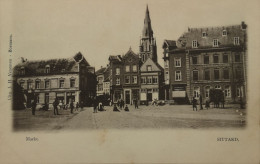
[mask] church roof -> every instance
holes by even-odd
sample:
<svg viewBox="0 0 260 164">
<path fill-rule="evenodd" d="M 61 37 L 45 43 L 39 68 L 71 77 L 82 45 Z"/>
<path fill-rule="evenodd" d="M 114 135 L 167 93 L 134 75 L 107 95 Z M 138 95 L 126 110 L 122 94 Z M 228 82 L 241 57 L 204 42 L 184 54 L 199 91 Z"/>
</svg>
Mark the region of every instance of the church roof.
<svg viewBox="0 0 260 164">
<path fill-rule="evenodd" d="M 151 21 L 149 13 L 148 4 L 147 6 L 145 15 L 144 24 L 142 35 L 143 38 L 152 38 L 153 36 L 153 31 L 151 25 Z"/>
</svg>

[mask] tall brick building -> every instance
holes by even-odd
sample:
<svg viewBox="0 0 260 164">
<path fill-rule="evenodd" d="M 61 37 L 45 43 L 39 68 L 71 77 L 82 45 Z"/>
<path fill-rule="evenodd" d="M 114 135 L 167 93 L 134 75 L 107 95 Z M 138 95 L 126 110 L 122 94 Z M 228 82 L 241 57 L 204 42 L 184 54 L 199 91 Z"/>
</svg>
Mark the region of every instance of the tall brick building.
<svg viewBox="0 0 260 164">
<path fill-rule="evenodd" d="M 95 96 L 96 92 L 96 82 L 95 71 L 94 67 L 91 66 L 80 52 L 74 56 L 70 58 L 58 59 L 45 60 L 33 61 L 23 61 L 14 67 L 14 85 L 19 85 L 21 90 L 19 91 L 24 93 L 19 95 L 23 97 L 17 97 L 14 95 L 17 99 L 24 100 L 27 107 L 30 107 L 33 96 L 37 96 L 37 105 L 50 104 L 57 98 L 65 104 L 68 104 L 69 100 L 74 100 L 75 102 L 79 102 L 83 101 L 86 106 L 91 104 L 87 104 L 90 97 Z M 19 92 L 15 89 L 14 93 Z M 16 87 L 17 90 L 19 87 Z"/>
<path fill-rule="evenodd" d="M 246 71 L 247 67 L 247 36 L 246 32 L 247 26 L 243 21 L 241 25 L 201 28 L 189 28 L 177 41 L 169 40 L 165 40 L 163 47 L 164 51 L 165 73 L 165 91 L 167 99 L 173 99 L 180 102 L 185 102 L 187 99 L 190 100 L 194 97 L 198 99 L 201 94 L 204 101 L 209 98 L 209 90 L 212 88 L 223 90 L 226 102 L 233 102 L 238 101 L 242 98 L 246 102 L 247 75 Z"/>
</svg>

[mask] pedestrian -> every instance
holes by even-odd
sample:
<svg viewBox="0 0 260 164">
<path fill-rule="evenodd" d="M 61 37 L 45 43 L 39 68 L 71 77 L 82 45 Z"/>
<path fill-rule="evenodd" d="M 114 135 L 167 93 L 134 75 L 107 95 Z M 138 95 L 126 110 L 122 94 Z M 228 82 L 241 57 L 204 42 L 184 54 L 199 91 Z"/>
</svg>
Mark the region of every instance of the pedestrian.
<svg viewBox="0 0 260 164">
<path fill-rule="evenodd" d="M 122 98 L 121 102 L 123 109 L 125 106 L 125 104 L 123 99 Z"/>
<path fill-rule="evenodd" d="M 115 104 L 113 108 L 113 111 L 116 112 L 120 112 L 117 107 L 116 104 Z"/>
<path fill-rule="evenodd" d="M 54 115 L 59 115 L 58 110 L 58 106 L 57 108 L 58 104 L 58 100 L 57 97 L 56 97 L 53 103 L 54 111 Z"/>
<path fill-rule="evenodd" d="M 200 110 L 203 110 L 202 102 L 203 104 L 202 100 L 202 96 L 200 94 Z"/>
<path fill-rule="evenodd" d="M 70 104 L 71 114 L 73 114 L 74 104 L 73 100 L 71 98 Z"/>
<path fill-rule="evenodd" d="M 97 106 L 98 106 L 96 97 L 94 97 L 93 100 L 93 107 L 94 113 L 97 113 Z"/>
<path fill-rule="evenodd" d="M 206 110 L 207 108 L 207 111 L 210 106 L 209 100 L 207 100 L 205 106 Z"/>
<path fill-rule="evenodd" d="M 126 105 L 124 109 L 126 112 L 129 112 L 129 109 L 127 105 Z"/>
<path fill-rule="evenodd" d="M 135 109 L 138 109 L 138 100 L 136 99 L 134 99 Z"/>
<path fill-rule="evenodd" d="M 193 106 L 193 111 L 195 111 L 195 108 L 197 112 L 197 101 L 194 96 L 192 102 Z"/>
<path fill-rule="evenodd" d="M 221 103 L 223 110 L 225 107 L 225 98 L 223 94 L 221 97 Z"/>
<path fill-rule="evenodd" d="M 82 100 L 80 104 L 81 110 L 82 112 L 83 110 L 83 102 Z"/>
<path fill-rule="evenodd" d="M 78 101 L 75 106 L 76 106 L 75 111 L 78 111 L 79 105 Z"/>
<path fill-rule="evenodd" d="M 36 105 L 36 103 L 35 98 L 32 102 L 32 115 L 35 115 Z"/>
</svg>

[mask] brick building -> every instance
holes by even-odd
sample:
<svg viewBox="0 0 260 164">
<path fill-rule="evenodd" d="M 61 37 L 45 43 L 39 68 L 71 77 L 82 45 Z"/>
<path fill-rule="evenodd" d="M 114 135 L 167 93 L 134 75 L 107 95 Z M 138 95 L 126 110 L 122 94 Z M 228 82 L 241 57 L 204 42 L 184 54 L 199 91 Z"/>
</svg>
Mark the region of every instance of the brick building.
<svg viewBox="0 0 260 164">
<path fill-rule="evenodd" d="M 140 80 L 140 59 L 138 55 L 133 52 L 130 47 L 130 49 L 125 55 L 121 56 L 119 55 L 115 56 L 111 56 L 109 57 L 111 78 L 110 77 L 111 91 L 111 95 L 113 102 L 117 102 L 117 100 L 122 98 L 125 102 L 127 104 L 131 104 L 134 98 L 135 99 L 139 99 Z"/>
<path fill-rule="evenodd" d="M 83 101 L 84 105 L 88 105 L 88 99 L 96 94 L 96 80 L 94 67 L 91 67 L 82 54 L 79 52 L 74 56 L 70 58 L 60 59 L 42 60 L 36 61 L 23 61 L 14 67 L 14 85 L 20 86 L 21 97 L 15 97 L 14 102 L 18 99 L 25 101 L 27 107 L 30 107 L 33 96 L 37 96 L 37 105 L 40 106 L 44 104 L 52 104 L 56 97 L 60 100 L 65 104 L 68 104 L 69 100 L 73 100 L 77 102 Z M 19 92 L 19 90 L 14 90 L 14 93 Z"/>
<path fill-rule="evenodd" d="M 164 51 L 165 73 L 165 87 L 166 99 L 173 99 L 177 101 L 184 102 L 188 99 L 189 101 L 193 97 L 197 98 L 201 95 L 204 101 L 209 98 L 209 91 L 211 88 L 220 89 L 224 92 L 226 102 L 233 102 L 238 101 L 242 98 L 246 102 L 246 82 L 247 76 L 246 72 L 247 66 L 247 48 L 246 46 L 247 42 L 246 38 L 247 38 L 246 30 L 247 26 L 243 21 L 241 25 L 202 28 L 189 28 L 177 41 L 169 40 L 165 40 L 163 47 Z"/>
</svg>

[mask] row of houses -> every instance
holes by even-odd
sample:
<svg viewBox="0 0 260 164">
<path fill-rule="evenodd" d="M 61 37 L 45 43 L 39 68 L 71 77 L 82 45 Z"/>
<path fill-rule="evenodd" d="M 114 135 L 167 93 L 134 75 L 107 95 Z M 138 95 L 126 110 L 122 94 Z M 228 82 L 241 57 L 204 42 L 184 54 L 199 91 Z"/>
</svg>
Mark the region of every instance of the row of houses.
<svg viewBox="0 0 260 164">
<path fill-rule="evenodd" d="M 145 14 L 144 25 L 140 41 L 138 53 L 133 52 L 131 48 L 123 55 L 109 55 L 107 66 L 95 71 L 95 68 L 91 66 L 80 52 L 70 58 L 33 61 L 21 60 L 23 61 L 14 67 L 14 84 L 16 91 L 13 97 L 19 101 L 25 102 L 29 107 L 33 95 L 37 95 L 37 104 L 50 104 L 57 98 L 66 105 L 71 100 L 84 103 L 86 105 L 91 105 L 91 99 L 95 96 L 107 95 L 111 101 L 115 103 L 119 100 L 124 100 L 126 104 L 132 104 L 133 100 L 137 100 L 139 104 L 146 104 L 154 99 L 161 100 L 173 100 L 177 103 L 190 103 L 193 97 L 197 99 L 201 96 L 205 102 L 209 97 L 209 90 L 213 88 L 222 90 L 225 96 L 225 102 L 246 101 L 247 85 L 246 81 L 247 77 L 247 36 L 246 32 L 247 26 L 243 21 L 240 25 L 218 27 L 190 28 L 185 32 L 176 40 L 165 40 L 162 46 L 163 52 L 162 57 L 164 61 L 164 69 L 158 63 L 156 38 L 153 35 L 148 5 Z"/>
</svg>

